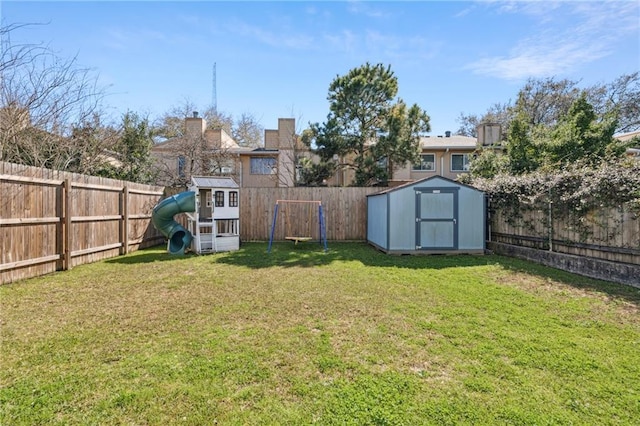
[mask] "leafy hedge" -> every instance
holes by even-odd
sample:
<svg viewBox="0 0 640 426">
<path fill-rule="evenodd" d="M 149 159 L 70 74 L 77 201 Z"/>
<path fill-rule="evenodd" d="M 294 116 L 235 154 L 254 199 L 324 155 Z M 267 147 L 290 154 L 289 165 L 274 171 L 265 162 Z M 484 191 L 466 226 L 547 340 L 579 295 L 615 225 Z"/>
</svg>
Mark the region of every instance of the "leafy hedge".
<svg viewBox="0 0 640 426">
<path fill-rule="evenodd" d="M 539 171 L 520 176 L 500 175 L 490 179 L 476 178 L 469 183 L 490 195 L 492 209 L 510 212 L 517 217 L 522 210 L 534 210 L 543 208 L 551 202 L 572 216 L 582 216 L 595 209 L 603 207 L 619 207 L 626 204 L 633 212 L 640 213 L 640 162 L 631 160 L 607 164 L 603 163 L 597 167 L 575 164 L 557 172 Z"/>
</svg>

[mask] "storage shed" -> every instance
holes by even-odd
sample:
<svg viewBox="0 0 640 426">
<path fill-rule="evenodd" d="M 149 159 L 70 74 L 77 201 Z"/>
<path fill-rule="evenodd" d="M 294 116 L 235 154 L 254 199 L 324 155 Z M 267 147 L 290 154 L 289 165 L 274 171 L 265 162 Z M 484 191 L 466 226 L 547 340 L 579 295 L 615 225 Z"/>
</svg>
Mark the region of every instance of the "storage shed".
<svg viewBox="0 0 640 426">
<path fill-rule="evenodd" d="M 482 191 L 440 176 L 434 176 L 367 196 L 367 242 L 389 254 L 484 253 L 486 236 L 486 206 L 485 195 Z"/>
<path fill-rule="evenodd" d="M 196 193 L 196 208 L 194 213 L 187 213 L 189 230 L 193 235 L 192 248 L 195 252 L 200 253 L 238 250 L 240 243 L 239 202 L 239 185 L 230 177 L 205 177 L 193 176 L 188 189 Z"/>
</svg>

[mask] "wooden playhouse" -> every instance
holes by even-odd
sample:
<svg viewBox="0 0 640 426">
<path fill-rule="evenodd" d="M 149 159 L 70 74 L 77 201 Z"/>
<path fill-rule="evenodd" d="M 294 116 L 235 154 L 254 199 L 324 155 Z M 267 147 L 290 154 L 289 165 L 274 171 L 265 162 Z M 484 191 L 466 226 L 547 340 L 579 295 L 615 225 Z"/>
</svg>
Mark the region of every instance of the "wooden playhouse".
<svg viewBox="0 0 640 426">
<path fill-rule="evenodd" d="M 486 207 L 485 194 L 480 190 L 440 176 L 434 176 L 367 196 L 367 242 L 387 253 L 396 254 L 433 254 L 466 253 L 475 254 L 484 253 L 486 236 Z"/>
<path fill-rule="evenodd" d="M 192 250 L 198 253 L 207 253 L 238 250 L 240 245 L 239 200 L 239 186 L 231 177 L 211 177 L 193 176 L 188 190 L 196 192 L 196 211 L 192 213 L 187 213 L 189 230 L 193 236 L 192 245 Z"/>
</svg>

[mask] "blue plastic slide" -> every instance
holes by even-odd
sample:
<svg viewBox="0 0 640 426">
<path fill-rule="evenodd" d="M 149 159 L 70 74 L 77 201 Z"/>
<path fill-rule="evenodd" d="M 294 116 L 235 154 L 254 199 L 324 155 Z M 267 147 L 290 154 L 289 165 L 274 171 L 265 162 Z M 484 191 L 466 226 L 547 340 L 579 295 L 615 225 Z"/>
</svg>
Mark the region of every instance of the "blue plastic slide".
<svg viewBox="0 0 640 426">
<path fill-rule="evenodd" d="M 191 233 L 181 225 L 174 220 L 174 216 L 179 213 L 188 212 L 195 212 L 196 204 L 195 192 L 191 191 L 186 191 L 164 199 L 154 207 L 152 214 L 152 222 L 156 229 L 160 231 L 169 240 L 168 247 L 169 254 L 178 254 L 183 255 L 191 243 L 193 237 Z"/>
</svg>

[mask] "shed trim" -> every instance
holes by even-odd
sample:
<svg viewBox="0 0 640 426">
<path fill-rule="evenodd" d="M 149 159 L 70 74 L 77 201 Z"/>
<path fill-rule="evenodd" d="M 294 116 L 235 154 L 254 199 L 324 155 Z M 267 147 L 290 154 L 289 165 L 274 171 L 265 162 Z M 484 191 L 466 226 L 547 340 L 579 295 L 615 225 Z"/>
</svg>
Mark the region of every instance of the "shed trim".
<svg viewBox="0 0 640 426">
<path fill-rule="evenodd" d="M 441 179 L 445 181 L 449 182 L 454 185 L 464 187 L 484 194 L 484 191 L 467 184 L 462 183 L 446 177 L 439 175 L 435 175 L 428 177 L 422 179 L 406 183 L 402 185 L 384 190 L 373 194 L 368 194 L 365 196 L 369 197 L 386 194 L 393 192 L 421 183 L 426 182 L 433 179 Z"/>
</svg>

